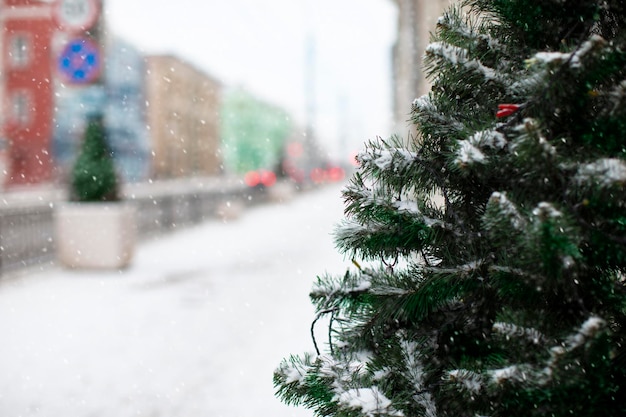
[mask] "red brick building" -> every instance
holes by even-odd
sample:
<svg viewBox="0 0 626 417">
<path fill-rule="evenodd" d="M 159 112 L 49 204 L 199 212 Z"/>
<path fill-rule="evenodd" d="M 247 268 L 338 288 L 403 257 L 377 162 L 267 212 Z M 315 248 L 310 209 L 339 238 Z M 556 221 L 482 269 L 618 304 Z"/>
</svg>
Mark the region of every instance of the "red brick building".
<svg viewBox="0 0 626 417">
<path fill-rule="evenodd" d="M 0 140 L 4 146 L 9 168 L 6 186 L 47 182 L 55 177 L 52 153 L 52 144 L 55 119 L 55 93 L 69 85 L 84 85 L 99 83 L 102 55 L 99 44 L 102 0 L 0 0 Z"/>
<path fill-rule="evenodd" d="M 52 11 L 52 2 L 37 0 L 0 0 L 0 97 L 1 101 L 0 120 L 0 137 L 5 140 L 8 163 L 7 185 L 15 185 L 44 182 L 52 178 L 52 164 L 50 153 L 54 105 L 53 96 L 53 68 L 51 46 L 56 26 Z"/>
</svg>

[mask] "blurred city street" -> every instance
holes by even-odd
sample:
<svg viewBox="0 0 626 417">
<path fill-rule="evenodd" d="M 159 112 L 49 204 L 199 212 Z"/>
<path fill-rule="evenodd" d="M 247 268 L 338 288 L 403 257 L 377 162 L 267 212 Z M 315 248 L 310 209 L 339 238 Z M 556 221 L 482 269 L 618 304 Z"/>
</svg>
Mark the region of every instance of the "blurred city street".
<svg viewBox="0 0 626 417">
<path fill-rule="evenodd" d="M 128 417 L 132 416 L 205 417 L 311 416 L 308 410 L 286 406 L 273 396 L 272 372 L 283 358 L 313 350 L 309 329 L 314 314 L 307 295 L 316 276 L 328 272 L 342 274 L 351 263 L 336 251 L 331 234 L 334 226 L 342 217 L 341 185 L 335 184 L 298 194 L 291 200 L 248 208 L 238 219 L 226 221 L 216 219 L 198 226 L 141 243 L 131 266 L 127 270 L 113 272 L 69 270 L 56 267 L 4 277 L 0 282 L 0 415 L 7 417 L 39 416 L 44 417 Z"/>
</svg>

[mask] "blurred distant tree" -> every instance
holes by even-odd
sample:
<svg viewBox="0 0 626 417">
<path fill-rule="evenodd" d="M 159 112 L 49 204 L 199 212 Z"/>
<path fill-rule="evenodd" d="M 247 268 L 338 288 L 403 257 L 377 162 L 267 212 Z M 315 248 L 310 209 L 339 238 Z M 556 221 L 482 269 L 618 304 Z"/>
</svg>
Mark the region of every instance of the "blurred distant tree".
<svg viewBox="0 0 626 417">
<path fill-rule="evenodd" d="M 284 110 L 260 100 L 240 88 L 226 93 L 223 101 L 222 116 L 222 142 L 225 166 L 227 170 L 239 174 L 258 169 L 273 169 L 278 164 L 288 137 L 292 131 L 292 124 L 289 116 Z"/>
<path fill-rule="evenodd" d="M 358 157 L 360 168 L 344 191 L 347 218 L 338 225 L 335 236 L 339 249 L 355 260 L 356 268 L 339 277 L 321 276 L 310 294 L 319 316 L 326 316 L 330 322 L 325 347 L 315 345 L 316 352 L 286 359 L 274 373 L 278 394 L 286 403 L 306 405 L 320 416 L 353 417 L 403 416 L 446 417 L 563 417 L 568 416 L 607 417 L 626 416 L 626 92 L 626 6 L 624 0 L 466 0 L 442 16 L 426 53 L 425 69 L 433 84 L 430 93 L 413 102 L 413 120 L 420 138 L 411 142 L 398 138 L 372 140 Z"/>
<path fill-rule="evenodd" d="M 107 142 L 107 133 L 103 115 L 90 115 L 79 154 L 73 166 L 71 173 L 71 199 L 78 201 L 114 201 L 119 199 L 118 180 L 111 151 Z"/>
</svg>

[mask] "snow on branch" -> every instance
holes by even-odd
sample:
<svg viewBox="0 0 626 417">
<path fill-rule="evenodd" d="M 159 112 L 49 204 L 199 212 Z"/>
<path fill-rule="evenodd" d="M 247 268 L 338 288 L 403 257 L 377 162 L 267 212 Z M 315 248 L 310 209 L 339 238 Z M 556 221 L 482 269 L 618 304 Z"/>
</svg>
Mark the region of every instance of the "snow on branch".
<svg viewBox="0 0 626 417">
<path fill-rule="evenodd" d="M 406 213 L 416 215 L 421 215 L 421 210 L 420 212 L 418 205 L 418 201 L 412 200 L 407 197 L 401 200 L 394 201 L 392 204 L 396 209 L 400 213 Z"/>
<path fill-rule="evenodd" d="M 336 380 L 335 385 L 337 388 L 337 392 L 342 393 L 341 387 L 352 384 L 355 380 L 355 378 L 362 377 L 367 374 L 367 364 L 371 359 L 371 352 L 362 351 L 351 354 L 349 357 L 336 358 L 329 355 L 323 355 L 319 357 L 321 362 L 320 373 L 322 375 Z"/>
<path fill-rule="evenodd" d="M 559 353 L 563 353 L 571 351 L 583 345 L 590 339 L 594 338 L 606 325 L 606 321 L 597 316 L 591 316 L 581 325 L 577 332 L 569 336 L 566 340 L 565 346 L 560 346 L 552 349 L 552 351 L 556 357 Z"/>
<path fill-rule="evenodd" d="M 552 376 L 553 372 L 561 358 L 581 346 L 594 337 L 606 326 L 606 322 L 602 318 L 595 316 L 591 316 L 584 322 L 576 332 L 568 337 L 565 342 L 557 346 L 552 347 L 550 350 L 551 357 L 546 367 L 542 372 L 545 378 L 545 382 L 549 382 Z"/>
<path fill-rule="evenodd" d="M 415 99 L 412 104 L 412 112 L 418 116 L 419 124 L 423 124 L 427 121 L 438 125 L 442 129 L 449 132 L 449 131 L 460 132 L 464 130 L 465 126 L 460 121 L 456 120 L 449 114 L 444 114 L 437 107 L 428 93 Z"/>
<path fill-rule="evenodd" d="M 357 156 L 357 160 L 362 164 L 374 164 L 379 170 L 396 172 L 404 170 L 412 164 L 416 157 L 416 153 L 400 148 L 389 148 L 387 149 L 380 149 L 369 152 L 362 152 Z"/>
<path fill-rule="evenodd" d="M 536 91 L 545 85 L 545 81 L 546 77 L 549 73 L 549 71 L 544 69 L 543 71 L 532 73 L 527 76 L 522 76 L 516 81 L 506 86 L 507 90 L 511 96 L 516 97 L 526 97 L 533 94 L 534 91 Z"/>
<path fill-rule="evenodd" d="M 540 124 L 536 119 L 530 118 L 525 118 L 521 124 L 517 125 L 514 129 L 520 134 L 520 138 L 516 142 L 511 145 L 510 150 L 513 151 L 517 151 L 525 145 L 532 144 L 533 148 L 541 152 L 546 158 L 551 157 L 555 157 L 557 153 L 557 149 L 547 140 L 542 131 Z"/>
<path fill-rule="evenodd" d="M 492 272 L 502 273 L 509 274 L 520 277 L 528 281 L 538 282 L 544 278 L 539 275 L 533 274 L 526 271 L 522 269 L 505 266 L 495 265 L 489 266 L 489 271 Z"/>
<path fill-rule="evenodd" d="M 612 105 L 608 113 L 609 115 L 613 116 L 617 113 L 624 110 L 624 105 L 626 102 L 626 80 L 622 80 L 617 86 L 615 86 L 609 94 L 610 100 Z"/>
<path fill-rule="evenodd" d="M 493 192 L 488 201 L 487 205 L 487 209 L 494 208 L 499 217 L 506 219 L 511 226 L 516 230 L 523 230 L 527 223 L 523 216 L 519 212 L 516 207 L 508 198 L 505 192 Z"/>
<path fill-rule="evenodd" d="M 331 355 L 321 355 L 313 356 L 306 354 L 304 358 L 296 357 L 291 357 L 289 361 L 284 360 L 275 372 L 275 382 L 280 381 L 281 388 L 278 393 L 288 403 L 298 405 L 302 403 L 317 406 L 319 402 L 319 398 L 309 393 L 322 385 L 328 388 L 335 408 L 342 408 L 346 411 L 359 411 L 364 415 L 370 417 L 388 416 L 403 417 L 403 412 L 394 408 L 390 399 L 386 397 L 379 387 L 371 384 L 371 374 L 368 368 L 368 364 L 372 359 L 372 352 L 360 351 L 346 355 L 335 356 Z M 303 400 L 299 398 L 303 392 L 311 398 Z"/>
<path fill-rule="evenodd" d="M 508 142 L 505 136 L 500 132 L 491 129 L 477 132 L 467 139 L 459 141 L 459 147 L 456 153 L 455 163 L 460 166 L 470 165 L 476 163 L 487 163 L 487 158 L 482 150 L 490 149 L 499 150 L 506 148 Z"/>
<path fill-rule="evenodd" d="M 375 385 L 363 384 L 364 377 L 369 373 L 367 364 L 371 359 L 371 352 L 358 352 L 341 358 L 325 355 L 318 357 L 320 377 L 332 380 L 333 399 L 339 406 L 349 410 L 358 410 L 365 416 L 371 417 L 384 416 L 391 416 L 402 417 L 405 413 L 394 408 L 390 399 Z"/>
<path fill-rule="evenodd" d="M 568 64 L 570 68 L 575 69 L 582 67 L 582 61 L 588 54 L 593 52 L 605 45 L 607 41 L 598 35 L 592 35 L 589 40 L 583 43 L 579 48 L 574 51 L 569 53 L 557 52 L 540 52 L 535 54 L 531 59 L 527 60 L 527 64 L 531 65 L 538 62 L 544 64 L 558 66 Z"/>
<path fill-rule="evenodd" d="M 313 286 L 310 293 L 311 297 L 322 298 L 320 297 L 331 298 L 338 296 L 336 295 L 347 296 L 363 293 L 369 290 L 371 286 L 371 276 L 363 271 L 356 276 L 346 275 L 342 280 L 318 280 Z"/>
<path fill-rule="evenodd" d="M 475 260 L 465 264 L 454 267 L 445 268 L 435 267 L 430 267 L 426 266 L 422 268 L 425 271 L 438 274 L 442 274 L 460 276 L 470 276 L 480 272 L 484 264 L 484 260 L 480 259 L 479 260 Z"/>
<path fill-rule="evenodd" d="M 351 252 L 354 257 L 358 254 L 366 258 L 377 259 L 383 256 L 396 257 L 400 255 L 406 255 L 429 244 L 431 237 L 427 229 L 445 225 L 441 222 L 435 221 L 431 224 L 426 223 L 431 218 L 421 217 L 416 217 L 404 228 L 398 225 L 370 219 L 359 222 L 349 219 L 344 219 L 335 227 L 334 234 L 336 245 L 344 253 Z M 398 242 L 410 240 L 415 246 L 411 248 L 402 248 Z"/>
<path fill-rule="evenodd" d="M 499 322 L 493 323 L 492 329 L 497 333 L 502 335 L 508 339 L 513 338 L 523 338 L 536 345 L 545 338 L 539 330 L 532 328 L 528 328 L 524 327 L 511 323 Z"/>
<path fill-rule="evenodd" d="M 579 185 L 583 185 L 592 187 L 597 186 L 602 188 L 623 187 L 626 183 L 626 164 L 623 160 L 615 158 L 603 158 L 581 166 L 575 176 L 574 181 Z"/>
<path fill-rule="evenodd" d="M 562 212 L 556 209 L 551 203 L 547 202 L 540 202 L 537 207 L 533 209 L 532 213 L 539 218 L 540 221 L 545 221 L 549 219 L 559 218 L 563 216 Z"/>
<path fill-rule="evenodd" d="M 492 130 L 488 130 L 480 131 L 471 136 L 468 141 L 475 146 L 478 146 L 482 148 L 487 148 L 499 150 L 503 149 L 507 146 L 508 142 L 505 136 L 500 132 L 490 129 Z"/>
<path fill-rule="evenodd" d="M 486 157 L 483 153 L 479 148 L 472 144 L 467 140 L 460 140 L 459 143 L 459 147 L 456 152 L 455 164 L 462 167 L 469 165 L 472 165 L 476 163 L 480 163 L 482 164 L 486 162 Z"/>
<path fill-rule="evenodd" d="M 414 99 L 412 103 L 412 107 L 415 112 L 417 110 L 422 111 L 433 112 L 437 112 L 437 108 L 432 101 L 427 94 L 421 96 Z"/>
<path fill-rule="evenodd" d="M 472 393 L 475 394 L 479 393 L 483 387 L 483 379 L 481 375 L 475 372 L 469 370 L 463 369 L 456 369 L 448 372 L 447 378 L 450 382 L 461 385 L 463 388 Z"/>
<path fill-rule="evenodd" d="M 461 8 L 451 8 L 437 19 L 437 29 L 444 32 L 444 37 L 449 37 L 449 34 L 453 34 L 461 39 L 475 43 L 486 44 L 490 50 L 499 50 L 503 48 L 502 43 L 497 39 L 489 35 L 489 31 L 485 29 L 484 24 L 493 24 L 493 20 L 491 17 L 483 16 L 473 13 L 464 13 Z"/>
<path fill-rule="evenodd" d="M 426 54 L 439 58 L 454 66 L 459 66 L 463 67 L 469 71 L 482 74 L 485 79 L 498 81 L 502 78 L 497 74 L 495 70 L 484 65 L 478 59 L 470 59 L 468 50 L 442 42 L 432 42 L 426 49 Z"/>
<path fill-rule="evenodd" d="M 369 187 L 360 187 L 352 185 L 347 186 L 343 194 L 351 200 L 348 211 L 358 217 L 358 213 L 375 209 L 382 209 L 387 212 L 394 211 L 398 214 L 412 216 L 414 221 L 422 224 L 428 227 L 439 227 L 444 228 L 448 227 L 444 222 L 435 218 L 429 217 L 422 213 L 419 207 L 419 201 L 411 198 L 407 195 L 403 194 L 390 201 L 389 191 L 381 187 L 379 183 L 374 183 Z M 338 225 L 336 236 L 344 236 L 351 234 L 358 234 L 360 231 L 373 233 L 379 231 L 385 226 L 371 219 L 367 221 L 348 220 Z M 400 164 L 394 165 L 399 169 Z"/>
<path fill-rule="evenodd" d="M 369 388 L 357 388 L 344 391 L 336 395 L 334 399 L 344 406 L 350 409 L 358 409 L 364 416 L 373 417 L 382 415 L 389 416 L 405 416 L 402 411 L 394 409 L 391 402 L 375 385 Z"/>
<path fill-rule="evenodd" d="M 602 318 L 595 316 L 591 316 L 585 321 L 575 333 L 567 337 L 566 340 L 550 349 L 550 357 L 544 368 L 539 370 L 528 364 L 518 364 L 499 369 L 489 371 L 492 382 L 500 385 L 509 382 L 521 382 L 532 380 L 536 383 L 541 385 L 545 385 L 551 382 L 554 373 L 561 359 L 576 349 L 584 345 L 606 327 L 606 323 Z"/>
<path fill-rule="evenodd" d="M 492 370 L 488 373 L 491 379 L 491 381 L 499 385 L 509 382 L 520 382 L 527 381 L 532 374 L 532 368 L 528 365 L 523 364 L 519 365 L 513 365 L 503 368 Z"/>
<path fill-rule="evenodd" d="M 292 360 L 290 363 L 284 362 L 281 365 L 279 369 L 283 374 L 285 379 L 284 384 L 291 384 L 296 383 L 297 385 L 301 385 L 304 383 L 306 375 L 311 371 L 311 366 L 305 364 L 300 361 Z"/>
<path fill-rule="evenodd" d="M 413 397 L 416 402 L 424 408 L 424 417 L 437 417 L 437 407 L 431 394 L 426 389 L 425 378 L 426 374 L 424 365 L 420 359 L 419 346 L 416 342 L 407 340 L 404 337 L 401 341 L 400 346 L 403 360 L 404 372 L 408 380 L 412 383 L 415 393 Z"/>
</svg>

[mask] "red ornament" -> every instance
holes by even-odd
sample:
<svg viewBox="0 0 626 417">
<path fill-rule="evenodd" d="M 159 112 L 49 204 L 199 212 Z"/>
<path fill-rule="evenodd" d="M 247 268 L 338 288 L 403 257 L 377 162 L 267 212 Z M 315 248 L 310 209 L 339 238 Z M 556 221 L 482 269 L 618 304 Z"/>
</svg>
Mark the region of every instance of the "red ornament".
<svg viewBox="0 0 626 417">
<path fill-rule="evenodd" d="M 509 116 L 513 114 L 519 110 L 520 106 L 516 104 L 499 104 L 498 107 L 498 111 L 496 115 L 497 118 L 501 118 Z"/>
</svg>

